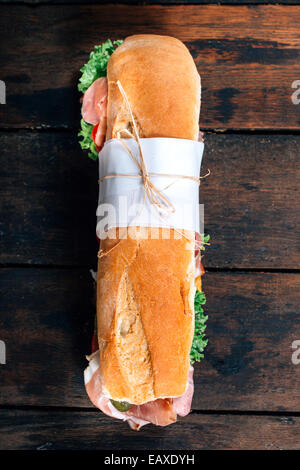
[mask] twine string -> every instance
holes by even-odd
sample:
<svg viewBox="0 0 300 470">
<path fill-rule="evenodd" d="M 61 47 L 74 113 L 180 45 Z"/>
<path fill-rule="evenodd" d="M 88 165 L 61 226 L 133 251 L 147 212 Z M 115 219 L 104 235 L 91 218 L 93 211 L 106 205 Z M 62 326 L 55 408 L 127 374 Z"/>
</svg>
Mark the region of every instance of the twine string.
<svg viewBox="0 0 300 470">
<path fill-rule="evenodd" d="M 150 203 L 158 212 L 161 219 L 165 221 L 161 213 L 166 211 L 173 214 L 175 210 L 174 206 L 167 196 L 151 181 L 151 177 L 163 177 L 179 179 L 186 179 L 197 182 L 200 186 L 200 181 L 210 175 L 210 170 L 203 176 L 196 177 L 184 175 L 164 174 L 149 173 L 146 165 L 139 134 L 135 119 L 133 114 L 132 109 L 125 91 L 119 80 L 116 83 L 129 111 L 134 133 L 130 132 L 128 129 L 123 129 L 117 132 L 117 138 L 133 160 L 137 168 L 139 173 L 135 174 L 123 174 L 117 173 L 109 174 L 99 178 L 99 182 L 112 178 L 141 178 L 144 189 L 144 204 L 145 202 L 146 195 Z M 132 138 L 137 142 L 139 153 L 139 160 L 124 141 L 121 134 L 127 134 L 127 136 Z M 177 229 L 173 227 L 175 231 L 179 233 L 186 238 L 190 240 L 187 236 Z M 109 253 L 104 253 L 100 249 L 98 256 L 99 258 Z M 177 181 L 172 181 L 164 190 L 168 188 Z M 120 244 L 119 243 L 112 248 L 112 249 Z"/>
<path fill-rule="evenodd" d="M 152 182 L 151 177 L 163 177 L 181 179 L 186 179 L 197 182 L 200 186 L 200 180 L 208 176 L 210 174 L 209 170 L 205 176 L 201 177 L 197 177 L 182 175 L 149 173 L 147 169 L 139 134 L 135 119 L 133 114 L 132 109 L 125 91 L 118 79 L 117 85 L 129 111 L 134 133 L 130 132 L 128 129 L 124 129 L 117 132 L 117 138 L 118 140 L 126 150 L 133 160 L 139 172 L 138 174 L 118 174 L 120 173 L 109 174 L 99 178 L 99 182 L 100 182 L 106 179 L 115 178 L 141 178 L 145 193 L 150 203 L 156 207 L 159 211 L 166 211 L 171 213 L 175 213 L 175 208 L 167 196 Z M 129 137 L 133 138 L 137 142 L 139 153 L 139 161 L 121 136 L 125 133 Z"/>
</svg>

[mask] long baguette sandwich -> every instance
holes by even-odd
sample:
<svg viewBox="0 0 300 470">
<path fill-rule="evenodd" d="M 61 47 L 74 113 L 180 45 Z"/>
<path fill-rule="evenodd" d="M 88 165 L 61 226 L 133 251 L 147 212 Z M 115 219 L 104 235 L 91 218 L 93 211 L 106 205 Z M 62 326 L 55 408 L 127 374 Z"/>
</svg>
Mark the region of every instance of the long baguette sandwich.
<svg viewBox="0 0 300 470">
<path fill-rule="evenodd" d="M 201 276 L 203 272 L 200 251 L 209 239 L 190 231 L 186 236 L 178 237 L 171 228 L 169 240 L 164 238 L 163 230 L 159 229 L 156 239 L 149 237 L 150 227 L 117 228 L 114 238 L 109 236 L 101 240 L 97 277 L 97 320 L 92 355 L 88 357 L 89 365 L 85 371 L 85 386 L 91 401 L 107 415 L 127 421 L 134 430 L 150 422 L 162 426 L 175 422 L 178 415 L 185 416 L 190 411 L 193 394 L 193 362 L 201 360 L 207 341 L 204 336 L 206 318 L 201 307 L 205 302 L 205 297 L 201 290 Z M 133 118 L 139 138 L 165 137 L 198 141 L 199 132 L 198 124 L 200 108 L 200 78 L 193 60 L 188 50 L 182 42 L 172 37 L 152 35 L 136 35 L 114 43 L 110 41 L 96 47 L 87 64 L 83 67 L 79 87 L 83 93 L 81 130 L 80 134 L 82 148 L 89 149 L 89 156 L 95 159 L 106 141 L 134 133 Z M 126 92 L 126 101 L 120 90 L 119 83 Z"/>
</svg>

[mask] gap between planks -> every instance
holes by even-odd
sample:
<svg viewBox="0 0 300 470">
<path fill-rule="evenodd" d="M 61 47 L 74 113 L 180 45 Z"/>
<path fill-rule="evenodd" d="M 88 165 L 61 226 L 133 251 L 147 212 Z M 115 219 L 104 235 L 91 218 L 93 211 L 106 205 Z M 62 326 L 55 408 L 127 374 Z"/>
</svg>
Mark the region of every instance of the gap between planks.
<svg viewBox="0 0 300 470">
<path fill-rule="evenodd" d="M 189 415 L 214 415 L 225 416 L 229 415 L 234 416 L 261 416 L 284 417 L 300 417 L 300 411 L 283 411 L 243 410 L 198 410 L 194 409 L 190 411 Z M 53 406 L 13 405 L 0 405 L 0 411 L 8 410 L 13 411 L 44 412 L 67 413 L 71 412 L 96 413 L 100 413 L 99 409 L 93 407 L 59 406 Z"/>
<path fill-rule="evenodd" d="M 290 269 L 291 268 L 284 269 L 286 268 L 244 268 L 232 267 L 234 268 L 226 267 L 211 267 L 205 266 L 205 271 L 213 273 L 217 272 L 218 273 L 258 273 L 269 274 L 278 273 L 295 274 L 300 273 L 300 268 Z M 90 264 L 88 265 L 69 265 L 43 264 L 19 263 L 0 263 L 0 269 L 50 269 L 73 270 L 92 269 Z M 95 257 L 96 260 L 96 254 Z"/>
</svg>

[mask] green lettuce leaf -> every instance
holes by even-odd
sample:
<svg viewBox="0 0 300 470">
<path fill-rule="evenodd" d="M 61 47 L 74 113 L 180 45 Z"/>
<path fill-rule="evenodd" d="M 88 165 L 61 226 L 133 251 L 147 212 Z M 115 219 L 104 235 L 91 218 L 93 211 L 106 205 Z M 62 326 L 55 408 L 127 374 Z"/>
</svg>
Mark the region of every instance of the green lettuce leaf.
<svg viewBox="0 0 300 470">
<path fill-rule="evenodd" d="M 197 290 L 195 296 L 194 304 L 195 312 L 195 328 L 190 357 L 191 365 L 195 362 L 199 362 L 204 356 L 203 352 L 209 340 L 205 338 L 206 322 L 209 317 L 204 315 L 204 311 L 202 307 L 206 302 L 205 294 Z"/>
<path fill-rule="evenodd" d="M 82 139 L 78 141 L 80 145 L 83 150 L 89 150 L 88 156 L 93 160 L 97 160 L 98 156 L 98 152 L 95 144 L 91 136 L 91 133 L 93 129 L 93 125 L 91 124 L 86 123 L 82 118 L 81 120 L 81 129 L 79 133 L 78 132 L 78 137 L 82 137 Z"/>
<path fill-rule="evenodd" d="M 94 51 L 90 53 L 89 61 L 79 70 L 83 73 L 79 80 L 78 89 L 80 92 L 84 93 L 96 79 L 106 76 L 107 70 L 107 64 L 110 57 L 116 48 L 123 42 L 122 40 L 112 41 L 109 38 L 107 41 L 100 45 L 94 47 Z"/>
<path fill-rule="evenodd" d="M 119 40 L 113 42 L 109 39 L 104 43 L 94 47 L 94 51 L 91 52 L 88 62 L 80 70 L 82 74 L 79 80 L 78 89 L 80 92 L 84 93 L 96 79 L 106 76 L 107 70 L 107 64 L 110 57 L 114 51 L 123 41 Z M 79 143 L 82 149 L 89 150 L 88 156 L 93 160 L 97 160 L 98 156 L 98 152 L 95 144 L 91 136 L 92 131 L 94 126 L 81 119 L 81 128 L 78 134 L 79 139 Z"/>
<path fill-rule="evenodd" d="M 200 234 L 201 240 L 201 245 L 200 250 L 205 251 L 205 245 L 209 245 L 210 235 L 208 235 Z"/>
</svg>

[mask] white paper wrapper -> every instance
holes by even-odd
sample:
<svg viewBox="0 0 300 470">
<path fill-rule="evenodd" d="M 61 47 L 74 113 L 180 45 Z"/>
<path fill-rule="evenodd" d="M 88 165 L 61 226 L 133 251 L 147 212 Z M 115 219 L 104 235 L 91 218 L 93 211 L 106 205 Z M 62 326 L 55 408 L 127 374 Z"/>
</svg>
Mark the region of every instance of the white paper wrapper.
<svg viewBox="0 0 300 470">
<path fill-rule="evenodd" d="M 145 194 L 142 178 L 118 177 L 106 179 L 99 183 L 99 199 L 97 213 L 97 235 L 99 239 L 105 238 L 107 230 L 114 227 L 140 226 L 145 227 L 164 227 L 188 230 L 199 232 L 199 186 L 197 182 L 189 179 L 160 176 L 152 176 L 151 181 L 170 201 L 175 209 L 173 213 L 165 211 L 159 213 Z M 149 173 L 199 177 L 204 143 L 185 139 L 161 138 L 148 138 L 140 139 L 145 162 Z M 106 142 L 99 155 L 99 179 L 107 175 L 116 174 L 137 175 L 139 171 L 132 157 L 117 139 L 113 139 Z M 125 139 L 126 144 L 139 161 L 138 145 L 134 139 Z"/>
</svg>

